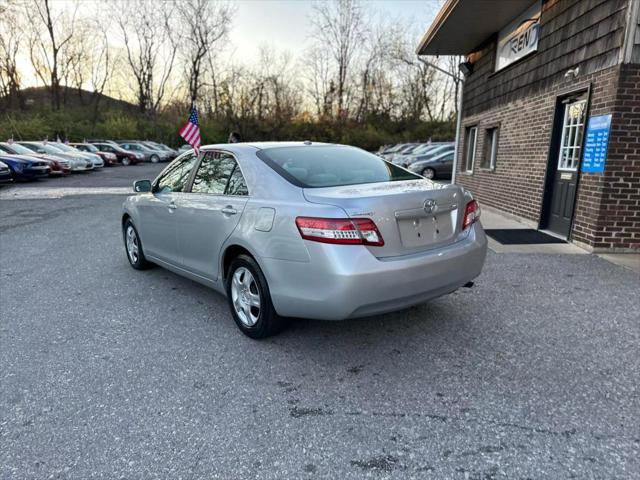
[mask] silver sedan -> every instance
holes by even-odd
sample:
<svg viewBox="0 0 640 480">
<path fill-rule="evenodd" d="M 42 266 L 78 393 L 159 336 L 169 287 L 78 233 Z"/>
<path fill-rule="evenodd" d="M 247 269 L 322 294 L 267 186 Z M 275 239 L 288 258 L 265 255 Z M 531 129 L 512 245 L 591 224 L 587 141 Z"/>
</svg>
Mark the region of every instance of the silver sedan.
<svg viewBox="0 0 640 480">
<path fill-rule="evenodd" d="M 204 146 L 197 156 L 190 150 L 169 164 L 155 180 L 139 180 L 133 184 L 136 193 L 125 200 L 122 217 L 122 229 L 128 260 L 136 270 L 155 264 L 211 287 L 227 296 L 234 320 L 244 333 L 255 339 L 278 333 L 289 316 L 333 320 L 373 315 L 402 309 L 456 291 L 481 273 L 488 243 L 479 221 L 480 209 L 469 193 L 457 185 L 439 185 L 362 150 L 344 145 L 291 143 L 242 143 Z"/>
</svg>

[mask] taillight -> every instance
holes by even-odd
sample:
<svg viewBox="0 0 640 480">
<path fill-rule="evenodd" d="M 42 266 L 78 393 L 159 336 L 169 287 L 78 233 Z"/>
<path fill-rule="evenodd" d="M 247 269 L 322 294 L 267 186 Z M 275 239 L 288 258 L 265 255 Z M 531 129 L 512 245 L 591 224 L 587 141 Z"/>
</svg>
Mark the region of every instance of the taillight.
<svg viewBox="0 0 640 480">
<path fill-rule="evenodd" d="M 476 200 L 471 200 L 466 204 L 464 217 L 462 226 L 463 230 L 469 227 L 474 223 L 480 218 L 480 208 Z"/>
<path fill-rule="evenodd" d="M 365 218 L 340 219 L 328 218 L 296 217 L 296 224 L 303 239 L 324 243 L 339 244 L 358 244 L 374 246 L 383 246 L 384 242 L 382 237 L 375 224 L 372 220 Z"/>
</svg>

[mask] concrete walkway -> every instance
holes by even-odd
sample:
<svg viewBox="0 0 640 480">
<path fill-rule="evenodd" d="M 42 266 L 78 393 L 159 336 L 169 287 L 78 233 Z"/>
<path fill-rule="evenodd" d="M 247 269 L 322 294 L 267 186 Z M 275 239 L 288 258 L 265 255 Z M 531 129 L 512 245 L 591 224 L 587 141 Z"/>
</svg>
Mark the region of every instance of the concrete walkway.
<svg viewBox="0 0 640 480">
<path fill-rule="evenodd" d="M 561 254 L 584 255 L 591 253 L 571 243 L 559 244 L 538 244 L 516 245 L 504 245 L 489 237 L 488 238 L 488 244 L 490 249 L 497 253 L 545 254 Z M 481 217 L 482 226 L 486 229 L 523 229 L 538 228 L 535 223 L 499 211 L 493 208 L 485 206 L 481 206 L 482 210 Z M 600 257 L 610 262 L 640 273 L 640 253 L 608 253 L 604 254 L 596 254 Z"/>
</svg>

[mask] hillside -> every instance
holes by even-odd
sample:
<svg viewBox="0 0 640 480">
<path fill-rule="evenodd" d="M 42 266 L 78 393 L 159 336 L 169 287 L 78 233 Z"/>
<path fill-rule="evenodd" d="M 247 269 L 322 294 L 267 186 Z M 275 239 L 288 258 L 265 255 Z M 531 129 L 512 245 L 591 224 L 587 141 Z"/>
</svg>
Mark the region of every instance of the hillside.
<svg viewBox="0 0 640 480">
<path fill-rule="evenodd" d="M 136 105 L 106 95 L 98 94 L 85 90 L 62 86 L 60 88 L 61 100 L 64 108 L 72 109 L 87 107 L 94 104 L 97 98 L 100 106 L 112 110 L 121 110 L 129 112 L 137 111 Z M 21 93 L 24 109 L 31 110 L 38 110 L 45 109 L 50 107 L 50 93 L 48 87 L 29 87 L 21 90 Z M 0 96 L 0 105 L 5 104 L 5 98 Z"/>
</svg>

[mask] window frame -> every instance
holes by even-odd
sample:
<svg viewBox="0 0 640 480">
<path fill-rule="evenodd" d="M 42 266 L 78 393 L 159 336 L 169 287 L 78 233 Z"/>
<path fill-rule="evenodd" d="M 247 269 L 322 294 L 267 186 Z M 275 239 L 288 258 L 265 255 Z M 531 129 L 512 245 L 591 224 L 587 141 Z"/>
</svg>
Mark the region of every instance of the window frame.
<svg viewBox="0 0 640 480">
<path fill-rule="evenodd" d="M 483 157 L 481 161 L 480 168 L 486 171 L 495 171 L 497 162 L 497 154 L 499 139 L 499 132 L 500 128 L 498 124 L 494 126 L 490 126 L 485 129 L 484 143 L 483 148 Z M 490 132 L 492 132 L 490 146 L 488 141 Z M 488 161 L 488 165 L 484 163 Z"/>
<path fill-rule="evenodd" d="M 462 173 L 470 175 L 473 174 L 473 169 L 474 169 L 476 153 L 478 136 L 478 125 L 470 125 L 465 128 L 465 133 L 463 155 L 463 168 Z M 471 163 L 470 168 L 468 168 L 469 146 L 469 137 L 472 131 L 474 133 L 473 146 L 471 150 Z"/>
<path fill-rule="evenodd" d="M 566 172 L 577 172 L 580 166 L 583 152 L 583 147 L 585 131 L 587 120 L 586 116 L 587 112 L 587 99 L 582 98 L 564 104 L 562 125 L 558 155 L 557 171 Z M 569 118 L 569 111 L 571 107 L 578 104 L 582 105 L 581 117 L 575 124 Z M 572 166 L 563 165 L 563 154 L 568 151 L 571 155 L 569 160 Z M 573 143 L 564 145 L 568 133 L 569 139 Z M 574 160 L 575 164 L 573 167 Z"/>
<path fill-rule="evenodd" d="M 247 181 L 247 178 L 235 154 L 227 150 L 217 149 L 210 149 L 206 150 L 201 150 L 198 156 L 197 163 L 190 176 L 188 183 L 188 189 L 185 193 L 210 196 L 221 197 L 247 198 L 251 196 L 251 190 Z M 224 193 L 220 194 L 216 193 L 196 192 L 192 192 L 193 183 L 198 170 L 207 153 L 216 153 L 229 155 L 235 163 L 235 165 L 232 169 L 225 185 Z M 242 195 L 228 194 L 227 192 L 229 185 L 229 181 L 236 169 L 239 169 L 247 189 L 247 195 Z"/>
</svg>

